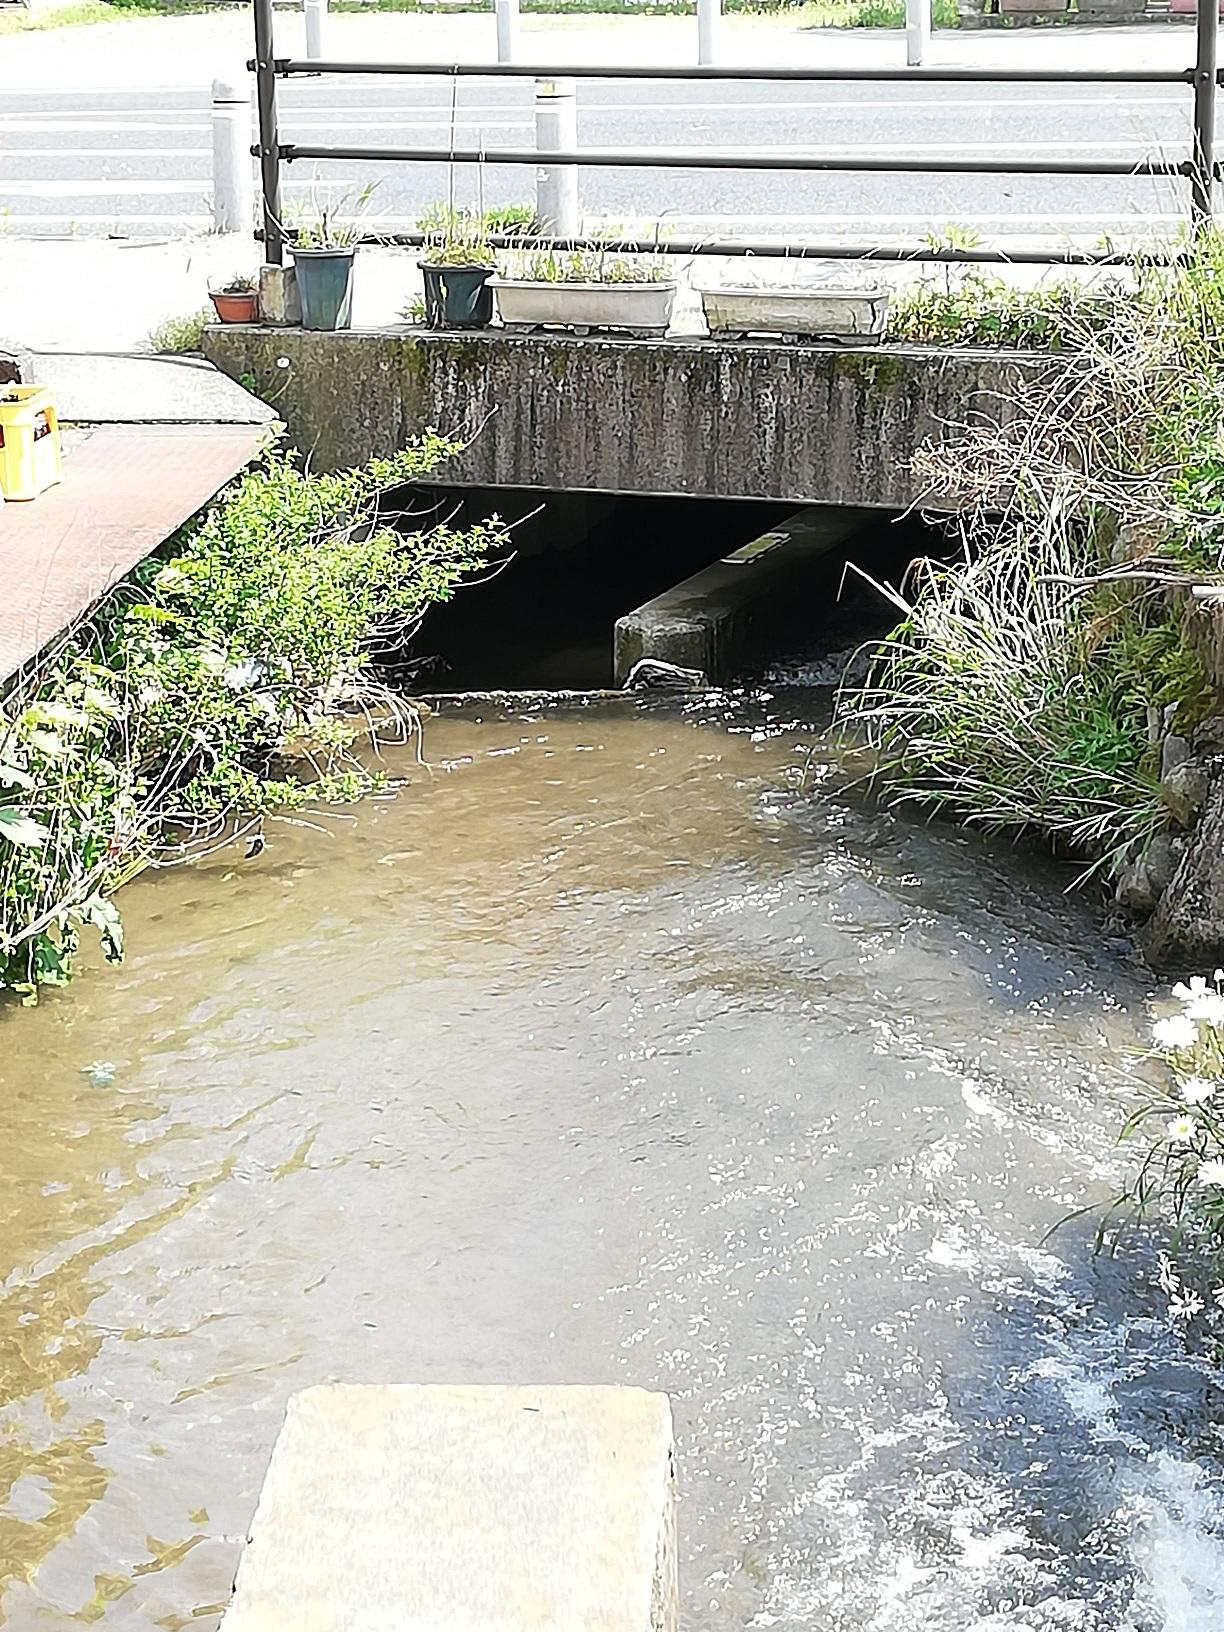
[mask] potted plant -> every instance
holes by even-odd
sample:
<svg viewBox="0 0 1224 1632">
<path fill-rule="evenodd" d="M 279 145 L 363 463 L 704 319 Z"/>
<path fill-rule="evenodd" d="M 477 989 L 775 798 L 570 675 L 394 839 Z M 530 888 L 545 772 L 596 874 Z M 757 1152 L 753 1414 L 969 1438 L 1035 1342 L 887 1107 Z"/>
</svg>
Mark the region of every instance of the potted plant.
<svg viewBox="0 0 1224 1632">
<path fill-rule="evenodd" d="M 510 257 L 506 273 L 493 280 L 500 315 L 505 326 L 529 330 L 544 327 L 562 327 L 583 335 L 592 330 L 661 334 L 669 327 L 677 284 L 668 262 L 659 255 L 613 255 L 602 248 L 563 251 L 541 250 Z"/>
<path fill-rule="evenodd" d="M 466 329 L 487 327 L 491 323 L 493 304 L 489 281 L 496 267 L 495 256 L 489 245 L 483 214 L 449 208 L 441 229 L 428 235 L 420 266 L 424 287 L 425 321 L 430 328 Z"/>
<path fill-rule="evenodd" d="M 834 285 L 793 277 L 771 283 L 744 276 L 700 290 L 705 319 L 711 334 L 742 338 L 753 334 L 859 343 L 877 343 L 884 334 L 888 302 L 888 291 L 877 285 Z"/>
<path fill-rule="evenodd" d="M 222 323 L 251 323 L 256 320 L 258 305 L 257 285 L 255 279 L 245 274 L 231 276 L 223 285 L 208 291 L 218 319 Z"/>
<path fill-rule="evenodd" d="M 354 261 L 362 236 L 362 222 L 375 186 L 371 183 L 355 195 L 346 196 L 309 212 L 293 222 L 285 244 L 293 256 L 304 329 L 320 331 L 341 331 L 350 327 Z"/>
</svg>

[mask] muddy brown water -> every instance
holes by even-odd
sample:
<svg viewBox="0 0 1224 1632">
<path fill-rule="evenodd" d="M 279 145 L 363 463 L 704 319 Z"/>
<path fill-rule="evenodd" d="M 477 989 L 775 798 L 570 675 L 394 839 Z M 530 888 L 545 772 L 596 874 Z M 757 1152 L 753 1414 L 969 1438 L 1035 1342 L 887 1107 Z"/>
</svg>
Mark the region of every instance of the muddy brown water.
<svg viewBox="0 0 1224 1632">
<path fill-rule="evenodd" d="M 215 1628 L 289 1393 L 319 1380 L 616 1381 L 667 1389 L 677 1415 L 686 1629 L 778 1628 L 836 1632 L 1199 1632 L 1224 1624 L 1219 1398 L 1211 1371 L 1183 1355 L 1160 1319 L 1143 1253 L 1093 1260 L 1089 1225 L 1046 1235 L 1057 1218 L 1117 1182 L 1112 1065 L 1141 1022 L 1144 984 L 1058 870 L 956 834 L 865 811 L 829 792 L 821 714 L 801 692 L 442 715 L 428 724 L 426 769 L 401 756 L 402 792 L 310 826 L 277 827 L 266 852 L 144 877 L 124 893 L 131 954 L 121 971 L 89 967 L 71 990 L 1 1017 L 0 1622 L 10 1628 Z"/>
</svg>

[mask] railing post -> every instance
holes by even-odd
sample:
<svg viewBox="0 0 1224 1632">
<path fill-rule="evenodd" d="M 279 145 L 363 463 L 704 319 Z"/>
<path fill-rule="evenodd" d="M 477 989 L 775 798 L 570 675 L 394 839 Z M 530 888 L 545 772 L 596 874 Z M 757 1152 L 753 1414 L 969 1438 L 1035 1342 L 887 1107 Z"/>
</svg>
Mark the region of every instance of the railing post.
<svg viewBox="0 0 1224 1632">
<path fill-rule="evenodd" d="M 249 85 L 218 76 L 212 83 L 213 230 L 218 233 L 251 231 L 254 224 L 253 173 L 251 149 L 251 98 Z"/>
<path fill-rule="evenodd" d="M 328 8 L 328 0 L 303 0 L 305 28 L 305 52 L 307 59 L 318 60 L 324 56 L 323 40 L 324 22 Z"/>
<path fill-rule="evenodd" d="M 921 66 L 929 49 L 931 26 L 931 0 L 906 0 L 906 53 L 907 67 Z"/>
<path fill-rule="evenodd" d="M 283 236 L 280 189 L 280 150 L 276 104 L 276 83 L 274 57 L 272 0 L 254 0 L 256 98 L 258 122 L 258 154 L 260 161 L 264 260 L 271 265 L 283 265 Z"/>
<path fill-rule="evenodd" d="M 497 44 L 497 59 L 499 63 L 512 63 L 515 58 L 518 38 L 519 8 L 518 0 L 494 0 Z"/>
<path fill-rule="evenodd" d="M 717 49 L 717 39 L 721 10 L 721 0 L 697 0 L 698 49 L 697 60 L 699 66 L 714 65 Z"/>
<path fill-rule="evenodd" d="M 1215 165 L 1215 126 L 1219 20 L 1216 0 L 1198 0 L 1197 13 L 1193 116 L 1193 148 L 1191 178 L 1191 213 L 1195 228 L 1201 230 L 1212 221 Z"/>
<path fill-rule="evenodd" d="M 543 235 L 572 240 L 579 236 L 578 168 L 574 166 L 547 166 L 541 163 L 536 174 L 536 213 L 538 229 Z M 535 83 L 535 120 L 536 150 L 540 152 L 575 150 L 577 146 L 576 100 L 574 83 L 569 80 L 537 79 Z"/>
</svg>

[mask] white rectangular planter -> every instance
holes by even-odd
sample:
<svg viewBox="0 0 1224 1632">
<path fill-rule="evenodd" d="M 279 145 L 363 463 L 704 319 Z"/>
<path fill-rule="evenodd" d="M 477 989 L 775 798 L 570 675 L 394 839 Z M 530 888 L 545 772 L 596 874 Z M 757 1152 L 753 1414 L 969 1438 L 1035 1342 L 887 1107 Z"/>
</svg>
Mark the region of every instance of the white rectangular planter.
<svg viewBox="0 0 1224 1632">
<path fill-rule="evenodd" d="M 777 334 L 867 342 L 877 342 L 883 337 L 888 303 L 888 291 L 879 288 L 797 287 L 746 287 L 722 286 L 701 291 L 705 317 L 711 334 Z"/>
<path fill-rule="evenodd" d="M 669 326 L 676 289 L 676 282 L 634 283 L 577 283 L 497 279 L 491 280 L 503 324 L 513 328 L 561 327 L 584 333 L 590 330 L 625 330 L 633 332 L 663 334 Z"/>
</svg>

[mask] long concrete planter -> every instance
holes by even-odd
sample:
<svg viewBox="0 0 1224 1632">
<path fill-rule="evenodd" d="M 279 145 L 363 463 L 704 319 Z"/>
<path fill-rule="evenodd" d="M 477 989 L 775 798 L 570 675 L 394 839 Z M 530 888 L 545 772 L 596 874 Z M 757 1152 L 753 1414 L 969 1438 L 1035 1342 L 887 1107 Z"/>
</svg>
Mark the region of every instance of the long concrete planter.
<svg viewBox="0 0 1224 1632">
<path fill-rule="evenodd" d="M 676 291 L 676 282 L 636 283 L 576 283 L 497 279 L 492 281 L 502 322 L 508 327 L 531 329 L 546 327 L 565 328 L 581 334 L 593 330 L 613 330 L 660 334 L 667 332 Z"/>
<path fill-rule="evenodd" d="M 777 334 L 871 342 L 880 340 L 884 332 L 888 301 L 888 292 L 882 289 L 848 289 L 832 287 L 778 288 L 723 286 L 702 290 L 703 311 L 711 334 Z"/>
</svg>

